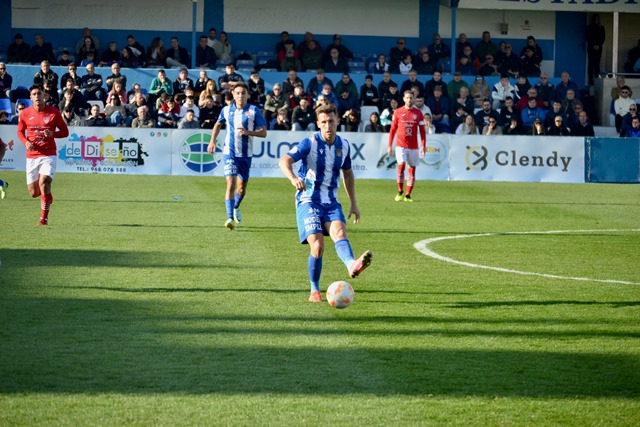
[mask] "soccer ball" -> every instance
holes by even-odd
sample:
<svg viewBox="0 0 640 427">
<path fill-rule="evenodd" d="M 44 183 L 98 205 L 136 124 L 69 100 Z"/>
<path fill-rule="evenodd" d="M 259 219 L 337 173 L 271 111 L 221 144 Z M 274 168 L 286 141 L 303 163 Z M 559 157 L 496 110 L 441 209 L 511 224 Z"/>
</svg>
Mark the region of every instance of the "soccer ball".
<svg viewBox="0 0 640 427">
<path fill-rule="evenodd" d="M 326 292 L 326 298 L 328 302 L 332 307 L 337 308 L 345 308 L 351 305 L 355 297 L 355 293 L 353 288 L 350 284 L 345 281 L 336 281 L 331 284 L 328 288 Z"/>
</svg>

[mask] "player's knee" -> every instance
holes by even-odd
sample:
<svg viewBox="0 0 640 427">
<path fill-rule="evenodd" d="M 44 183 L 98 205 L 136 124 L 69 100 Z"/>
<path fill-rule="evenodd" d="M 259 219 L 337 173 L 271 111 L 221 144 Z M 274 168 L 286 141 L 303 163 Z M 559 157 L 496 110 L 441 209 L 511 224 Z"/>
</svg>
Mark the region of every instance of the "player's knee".
<svg viewBox="0 0 640 427">
<path fill-rule="evenodd" d="M 324 243 L 320 242 L 314 242 L 316 243 L 312 244 L 310 248 L 311 254 L 313 256 L 316 258 L 322 257 L 324 252 Z"/>
</svg>

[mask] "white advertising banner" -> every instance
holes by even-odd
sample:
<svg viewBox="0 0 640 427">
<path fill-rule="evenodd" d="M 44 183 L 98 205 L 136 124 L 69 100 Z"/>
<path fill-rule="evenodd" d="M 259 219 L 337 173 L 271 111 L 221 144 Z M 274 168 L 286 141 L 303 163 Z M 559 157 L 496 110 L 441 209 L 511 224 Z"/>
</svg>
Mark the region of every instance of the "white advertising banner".
<svg viewBox="0 0 640 427">
<path fill-rule="evenodd" d="M 460 0 L 458 8 L 471 9 L 500 10 L 525 10 L 548 11 L 559 11 L 580 12 L 584 11 L 605 13 L 604 12 L 640 13 L 640 0 Z"/>
<path fill-rule="evenodd" d="M 196 175 L 223 176 L 222 153 L 219 146 L 213 156 L 206 153 L 210 138 L 210 132 L 197 130 L 173 130 L 173 175 Z M 358 178 L 395 179 L 396 159 L 387 155 L 388 133 L 345 133 L 339 134 L 350 142 L 352 165 L 355 174 Z M 309 136 L 311 132 L 296 132 L 270 131 L 265 139 L 255 138 L 253 144 L 253 155 L 251 177 L 282 177 L 278 164 L 279 159 L 301 140 Z M 416 172 L 417 179 L 448 180 L 448 168 L 449 137 L 445 135 L 433 135 L 428 138 L 427 152 Z M 226 135 L 222 130 L 217 141 L 222 141 Z"/>
<path fill-rule="evenodd" d="M 538 182 L 584 183 L 584 137 L 548 137 L 518 136 L 514 137 L 500 136 L 451 136 L 450 180 L 458 180 Z"/>
</svg>

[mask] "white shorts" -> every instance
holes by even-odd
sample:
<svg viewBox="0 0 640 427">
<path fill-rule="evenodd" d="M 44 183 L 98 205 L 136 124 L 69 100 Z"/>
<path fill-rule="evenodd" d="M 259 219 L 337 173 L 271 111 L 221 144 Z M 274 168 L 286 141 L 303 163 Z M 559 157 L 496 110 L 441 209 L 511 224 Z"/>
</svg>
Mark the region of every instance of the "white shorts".
<svg viewBox="0 0 640 427">
<path fill-rule="evenodd" d="M 45 157 L 29 158 L 26 159 L 26 175 L 27 185 L 38 181 L 41 175 L 49 176 L 53 179 L 55 174 L 57 162 L 57 156 L 43 156 Z"/>
<path fill-rule="evenodd" d="M 399 164 L 408 163 L 412 167 L 416 167 L 419 163 L 419 149 L 412 149 L 400 147 L 395 147 L 395 153 L 396 159 Z"/>
</svg>

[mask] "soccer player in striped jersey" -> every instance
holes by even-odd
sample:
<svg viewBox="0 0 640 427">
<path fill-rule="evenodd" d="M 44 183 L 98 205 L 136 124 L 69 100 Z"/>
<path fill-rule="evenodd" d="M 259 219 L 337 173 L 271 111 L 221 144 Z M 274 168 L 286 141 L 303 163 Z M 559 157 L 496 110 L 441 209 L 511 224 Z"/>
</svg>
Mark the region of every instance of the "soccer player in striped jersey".
<svg viewBox="0 0 640 427">
<path fill-rule="evenodd" d="M 34 198 L 40 196 L 41 202 L 41 215 L 38 225 L 48 225 L 48 213 L 53 200 L 51 188 L 56 169 L 57 161 L 56 145 L 55 138 L 65 138 L 70 134 L 65 121 L 58 109 L 45 104 L 44 88 L 37 84 L 30 87 L 30 95 L 33 105 L 22 111 L 19 118 L 17 135 L 26 148 L 26 166 L 27 184 L 30 195 Z"/>
<path fill-rule="evenodd" d="M 397 171 L 397 180 L 398 192 L 395 197 L 395 201 L 413 202 L 411 195 L 415 181 L 415 169 L 419 162 L 420 157 L 424 157 L 426 148 L 426 135 L 424 122 L 424 118 L 422 112 L 413 106 L 414 100 L 414 94 L 410 91 L 405 91 L 403 95 L 404 105 L 393 112 L 393 119 L 389 135 L 388 150 L 388 155 L 392 156 L 394 139 L 397 136 L 395 153 L 398 166 Z M 403 197 L 405 170 L 405 164 L 409 164 L 406 192 Z M 420 133 L 421 139 L 421 146 L 418 151 L 418 133 Z"/>
<path fill-rule="evenodd" d="M 296 189 L 296 213 L 299 237 L 302 244 L 309 244 L 310 254 L 308 261 L 308 270 L 311 286 L 309 302 L 321 302 L 320 281 L 324 248 L 324 236 L 330 236 L 334 243 L 336 252 L 347 268 L 351 278 L 355 278 L 371 264 L 372 252 L 368 249 L 358 259 L 354 259 L 353 251 L 346 234 L 346 220 L 338 199 L 338 193 L 341 171 L 345 189 L 350 202 L 348 219 L 354 214 L 354 223 L 360 222 L 360 213 L 356 199 L 354 174 L 351 166 L 350 143 L 336 134 L 339 121 L 336 107 L 330 103 L 319 106 L 316 111 L 318 131 L 310 137 L 304 139 L 281 158 L 278 166 Z M 302 162 L 297 175 L 293 170 L 293 165 L 298 161 Z"/>
<path fill-rule="evenodd" d="M 8 184 L 7 182 L 0 179 L 0 199 L 4 199 L 5 197 L 5 191 L 7 187 L 8 189 Z M 0 163 L 1 163 L 3 159 L 6 152 L 6 146 L 7 146 L 1 138 L 0 139 Z"/>
<path fill-rule="evenodd" d="M 260 110 L 255 106 L 248 103 L 248 86 L 244 83 L 237 83 L 232 90 L 234 102 L 224 107 L 212 131 L 211 139 L 208 148 L 208 152 L 213 155 L 216 149 L 216 139 L 224 122 L 228 124 L 223 149 L 224 174 L 226 178 L 226 185 L 225 202 L 227 218 L 224 226 L 230 230 L 242 221 L 242 215 L 240 209 L 240 205 L 246 194 L 253 152 L 253 137 L 265 138 L 267 134 L 267 124 Z"/>
</svg>

